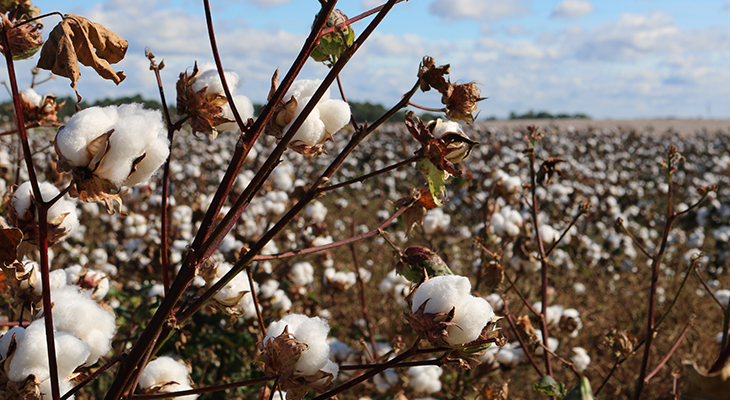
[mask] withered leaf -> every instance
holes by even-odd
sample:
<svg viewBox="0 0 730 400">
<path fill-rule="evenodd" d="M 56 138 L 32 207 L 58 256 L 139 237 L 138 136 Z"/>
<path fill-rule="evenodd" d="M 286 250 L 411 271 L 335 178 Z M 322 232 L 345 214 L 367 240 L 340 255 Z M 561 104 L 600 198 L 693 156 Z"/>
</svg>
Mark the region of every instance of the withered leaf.
<svg viewBox="0 0 730 400">
<path fill-rule="evenodd" d="M 21 230 L 16 228 L 0 229 L 0 265 L 5 266 L 10 264 L 17 260 L 18 256 L 18 247 L 24 238 Z"/>
<path fill-rule="evenodd" d="M 730 365 L 726 365 L 722 370 L 712 373 L 703 372 L 693 361 L 686 361 L 682 361 L 685 369 L 686 381 L 682 391 L 682 399 L 693 400 L 714 400 L 727 399 L 730 388 Z"/>
<path fill-rule="evenodd" d="M 41 51 L 41 56 L 37 66 L 43 69 L 50 70 L 55 74 L 69 78 L 72 82 L 71 86 L 76 92 L 78 101 L 82 101 L 75 84 L 80 76 L 79 62 L 94 69 L 102 77 L 113 81 L 118 84 L 125 79 L 125 74 L 121 71 L 117 72 L 113 70 L 110 64 L 115 64 L 123 59 L 128 46 L 128 42 L 102 25 L 92 22 L 81 16 L 67 13 L 62 21 L 51 32 Z"/>
</svg>

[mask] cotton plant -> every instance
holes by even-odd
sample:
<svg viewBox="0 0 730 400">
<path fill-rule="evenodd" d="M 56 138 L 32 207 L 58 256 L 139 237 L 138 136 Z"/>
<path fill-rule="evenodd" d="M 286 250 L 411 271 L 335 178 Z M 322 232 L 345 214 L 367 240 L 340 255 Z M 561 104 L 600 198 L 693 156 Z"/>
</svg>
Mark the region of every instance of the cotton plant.
<svg viewBox="0 0 730 400">
<path fill-rule="evenodd" d="M 184 364 L 168 356 L 163 356 L 149 362 L 142 371 L 139 376 L 138 386 L 144 394 L 160 393 L 167 393 L 183 391 L 192 389 L 188 367 Z M 183 396 L 175 397 L 176 399 L 189 400 L 197 399 L 197 395 L 187 395 Z"/>
<path fill-rule="evenodd" d="M 320 393 L 330 389 L 338 374 L 339 368 L 337 364 L 330 360 L 330 346 L 326 340 L 329 333 L 329 325 L 326 320 L 319 317 L 310 317 L 300 314 L 290 314 L 270 324 L 263 341 L 258 344 L 264 362 L 260 363 L 266 375 L 270 377 L 276 377 L 281 389 L 287 391 L 287 400 L 298 400 L 304 397 L 309 390 L 314 390 Z"/>
<path fill-rule="evenodd" d="M 39 225 L 37 208 L 35 204 L 31 182 L 25 182 L 16 189 L 11 200 L 10 222 L 23 231 L 24 241 L 35 244 L 38 240 L 38 233 Z M 48 209 L 46 218 L 48 229 L 47 237 L 51 244 L 63 240 L 74 233 L 79 227 L 78 213 L 75 202 L 62 197 Z M 53 184 L 42 181 L 39 185 L 42 201 L 49 202 L 61 193 Z"/>
<path fill-rule="evenodd" d="M 503 343 L 504 339 L 500 338 L 499 332 L 495 330 L 498 319 L 488 301 L 480 297 L 476 297 L 471 294 L 471 283 L 467 277 L 455 275 L 443 275 L 427 279 L 409 294 L 409 306 L 406 313 L 406 317 L 417 334 L 435 346 L 444 346 L 453 349 L 456 355 L 470 361 L 476 362 L 492 343 Z"/>
<path fill-rule="evenodd" d="M 329 87 L 292 138 L 288 146 L 299 153 L 309 156 L 318 156 L 326 153 L 324 143 L 333 139 L 333 135 L 344 127 L 350 120 L 350 107 L 345 101 L 330 98 L 330 92 Z M 280 139 L 291 127 L 293 123 L 299 116 L 322 82 L 321 80 L 308 80 L 304 79 L 295 81 L 288 90 L 277 110 L 276 114 L 267 127 L 267 133 L 274 135 Z"/>
<path fill-rule="evenodd" d="M 148 180 L 152 175 L 165 161 L 169 154 L 167 132 L 160 110 L 145 110 L 141 104 L 134 103 L 119 106 L 99 107 L 90 107 L 76 113 L 57 133 L 53 143 L 59 159 L 57 166 L 58 171 L 71 173 L 73 181 L 70 193 L 72 197 L 77 197 L 86 202 L 103 202 L 111 213 L 114 201 L 121 203 L 120 193 L 122 188 L 140 184 Z"/>
<path fill-rule="evenodd" d="M 191 72 L 186 71 L 181 73 L 177 82 L 177 115 L 187 115 L 193 133 L 202 132 L 210 135 L 214 140 L 220 131 L 233 130 L 238 128 L 232 109 L 225 94 L 222 81 L 218 72 L 212 65 L 204 65 L 199 69 L 196 62 Z M 235 107 L 244 123 L 254 115 L 253 105 L 249 98 L 243 95 L 235 94 L 241 81 L 239 75 L 232 71 L 224 71 L 224 75 L 231 94 Z"/>
<path fill-rule="evenodd" d="M 227 313 L 234 316 L 239 316 L 248 319 L 256 316 L 256 310 L 251 287 L 247 275 L 242 273 L 237 275 L 232 279 L 219 291 L 215 295 L 213 299 L 220 308 Z M 201 270 L 201 275 L 205 281 L 208 288 L 212 287 L 216 283 L 231 270 L 232 265 L 225 262 L 221 262 L 214 265 L 208 265 Z M 258 293 L 259 287 L 258 283 L 253 281 L 253 289 Z"/>
</svg>

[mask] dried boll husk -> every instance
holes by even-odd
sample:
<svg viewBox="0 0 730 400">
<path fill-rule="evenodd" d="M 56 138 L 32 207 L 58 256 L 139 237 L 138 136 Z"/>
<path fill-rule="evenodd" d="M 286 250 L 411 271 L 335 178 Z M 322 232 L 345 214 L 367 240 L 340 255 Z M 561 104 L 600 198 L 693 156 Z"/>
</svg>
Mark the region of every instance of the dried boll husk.
<svg viewBox="0 0 730 400">
<path fill-rule="evenodd" d="M 39 224 L 37 212 L 30 182 L 25 182 L 16 189 L 11 201 L 12 205 L 9 217 L 10 222 L 22 230 L 24 242 L 37 246 Z M 48 209 L 46 219 L 48 228 L 47 239 L 52 244 L 64 239 L 79 227 L 78 215 L 75 203 L 62 197 Z M 47 182 L 41 182 L 39 185 L 43 201 L 49 201 L 56 197 L 60 192 L 54 185 Z"/>
</svg>

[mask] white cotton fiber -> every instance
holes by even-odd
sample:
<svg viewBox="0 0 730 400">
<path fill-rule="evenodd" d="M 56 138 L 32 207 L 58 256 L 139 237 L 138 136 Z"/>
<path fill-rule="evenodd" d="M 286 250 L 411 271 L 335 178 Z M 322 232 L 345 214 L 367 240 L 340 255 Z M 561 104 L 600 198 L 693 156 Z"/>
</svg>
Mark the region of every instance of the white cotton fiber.
<svg viewBox="0 0 730 400">
<path fill-rule="evenodd" d="M 130 175 L 123 183 L 126 186 L 133 186 L 148 180 L 151 176 L 166 160 L 169 154 L 168 140 L 164 139 L 157 140 L 153 140 L 145 149 L 145 158 L 136 165 L 136 171 Z"/>
<path fill-rule="evenodd" d="M 49 223 L 54 221 L 62 216 L 64 216 L 62 221 L 58 227 L 62 229 L 69 234 L 74 231 L 79 227 L 79 223 L 78 214 L 75 202 L 64 198 L 61 198 L 48 209 L 47 216 L 47 220 Z M 45 200 L 46 194 L 42 194 Z"/>
<path fill-rule="evenodd" d="M 295 367 L 298 375 L 312 375 L 327 366 L 329 359 L 329 345 L 327 342 L 327 336 L 329 332 L 329 326 L 326 320 L 319 317 L 315 317 L 311 318 L 301 314 L 290 314 L 278 321 L 272 322 L 268 329 L 264 342 L 277 337 L 288 327 L 288 333 L 292 335 L 298 340 L 307 343 L 308 348 L 302 352 L 301 356 Z"/>
<path fill-rule="evenodd" d="M 226 306 L 239 307 L 245 311 L 244 317 L 249 318 L 255 314 L 255 310 L 253 307 L 253 299 L 250 293 L 251 288 L 247 274 L 239 273 L 218 292 L 213 298 Z M 215 279 L 210 282 L 210 287 L 231 270 L 231 265 L 228 263 L 222 263 L 217 266 Z M 240 296 L 241 292 L 247 292 L 244 296 L 240 298 L 236 304 L 231 303 Z M 259 285 L 254 281 L 254 288 L 258 293 Z"/>
<path fill-rule="evenodd" d="M 164 356 L 149 362 L 140 375 L 138 384 L 141 389 L 145 389 L 171 382 L 176 382 L 176 384 L 166 386 L 160 391 L 168 393 L 193 389 L 191 388 L 189 380 L 189 373 L 187 367 L 183 364 L 174 360 L 170 357 Z M 189 400 L 197 399 L 197 395 L 189 395 L 187 396 L 176 397 L 176 399 Z"/>
<path fill-rule="evenodd" d="M 314 280 L 314 269 L 312 265 L 308 262 L 298 262 L 292 265 L 289 276 L 293 282 L 301 286 L 306 286 L 311 284 Z"/>
<path fill-rule="evenodd" d="M 321 141 L 325 133 L 325 125 L 320 118 L 320 113 L 319 109 L 315 107 L 307 117 L 304 122 L 294 135 L 291 141 L 300 141 L 309 146 L 312 146 Z M 286 127 L 285 131 L 289 130 L 312 97 L 305 97 L 304 99 L 296 98 L 298 102 L 295 111 L 295 116 Z"/>
<path fill-rule="evenodd" d="M 313 80 L 304 79 L 300 80 L 296 80 L 290 87 L 284 97 L 284 102 L 289 101 L 292 96 L 301 104 L 301 99 L 311 97 L 315 92 L 322 82 L 321 80 L 317 79 Z M 324 101 L 330 98 L 330 90 L 327 89 L 320 101 Z"/>
<path fill-rule="evenodd" d="M 22 90 L 20 93 L 25 99 L 31 103 L 36 106 L 40 106 L 42 101 L 42 96 L 41 96 L 32 88 L 27 88 L 29 89 Z"/>
<path fill-rule="evenodd" d="M 244 124 L 250 118 L 254 118 L 254 109 L 253 104 L 249 98 L 244 95 L 234 95 L 233 100 L 237 110 Z M 232 121 L 218 125 L 217 129 L 222 131 L 229 130 L 234 130 L 238 129 L 238 125 L 235 120 L 230 104 L 227 103 L 221 107 L 223 112 L 221 116 Z"/>
<path fill-rule="evenodd" d="M 117 107 L 91 107 L 78 112 L 68 121 L 67 125 L 58 132 L 56 139 L 56 145 L 63 156 L 76 166 L 84 166 L 88 165 L 92 158 L 86 150 L 86 146 L 92 141 L 108 131 L 109 131 L 119 118 Z"/>
<path fill-rule="evenodd" d="M 33 190 L 30 182 L 23 182 L 16 190 L 13 196 L 12 203 L 19 219 L 26 220 L 25 215 L 28 211 L 31 205 Z M 52 184 L 47 182 L 46 182 L 40 182 L 39 185 L 41 196 L 43 201 L 50 201 L 61 192 Z M 35 216 L 29 216 L 28 220 L 31 218 L 35 218 Z"/>
<path fill-rule="evenodd" d="M 480 297 L 466 296 L 463 300 L 456 308 L 452 322 L 456 324 L 447 328 L 448 336 L 445 340 L 452 345 L 458 345 L 468 343 L 479 338 L 479 336 L 488 320 L 496 315 L 488 301 Z"/>
<path fill-rule="evenodd" d="M 587 353 L 585 349 L 581 347 L 573 347 L 572 350 L 574 354 L 571 359 L 577 372 L 582 373 L 587 367 L 590 363 L 591 360 Z"/>
<path fill-rule="evenodd" d="M 95 174 L 108 180 L 120 186 L 130 174 L 133 161 L 146 152 L 147 147 L 155 140 L 162 141 L 167 148 L 166 131 L 160 111 L 144 110 L 141 104 L 126 104 L 119 107 L 119 119 L 114 125 L 115 131 L 109 138 L 109 151 L 103 158 Z"/>
<path fill-rule="evenodd" d="M 441 383 L 439 379 L 443 372 L 440 366 L 426 365 L 424 366 L 419 366 L 409 367 L 408 374 L 410 378 L 409 386 L 414 389 L 414 391 L 421 393 L 426 393 L 428 394 L 437 392 L 441 390 Z"/>
<path fill-rule="evenodd" d="M 305 207 L 305 216 L 310 219 L 314 222 L 323 222 L 325 219 L 328 212 L 327 208 L 319 201 L 316 200 L 311 203 Z"/>
<path fill-rule="evenodd" d="M 51 292 L 51 298 L 54 303 L 53 312 L 54 328 L 59 331 L 71 332 L 87 343 L 90 349 L 90 354 L 86 360 L 85 365 L 89 366 L 95 363 L 101 356 L 106 354 L 111 348 L 111 341 L 116 331 L 115 317 L 113 313 L 104 309 L 92 299 L 90 292 L 81 290 L 76 286 L 65 286 Z"/>
<path fill-rule="evenodd" d="M 13 335 L 15 335 L 16 343 L 22 341 L 25 335 L 25 328 L 19 326 L 15 326 L 6 332 L 0 339 L 0 360 L 4 360 L 7 354 Z"/>
<path fill-rule="evenodd" d="M 416 312 L 424 301 L 429 300 L 424 310 L 425 313 L 437 313 L 448 312 L 454 307 L 460 304 L 465 296 L 468 296 L 471 290 L 471 285 L 469 279 L 465 277 L 456 275 L 446 275 L 434 277 L 421 284 L 418 288 L 412 299 L 412 311 Z"/>
<path fill-rule="evenodd" d="M 59 226 L 67 236 L 79 227 L 79 223 L 77 210 L 75 202 L 61 198 L 48 209 L 46 222 L 53 223 L 58 223 L 57 219 L 64 215 L 64 217 Z M 30 182 L 25 182 L 17 188 L 13 196 L 12 203 L 19 220 L 24 221 L 37 220 L 37 215 L 32 215 L 28 214 L 31 205 L 32 189 Z M 41 193 L 42 200 L 49 201 L 56 197 L 60 192 L 53 184 L 46 182 L 41 182 L 39 186 Z"/>
<path fill-rule="evenodd" d="M 35 375 L 38 380 L 42 381 L 50 377 L 48 366 L 48 357 L 44 319 L 39 319 L 30 324 L 26 329 L 26 333 L 10 363 L 10 368 L 8 376 L 11 380 L 17 382 L 21 381 L 31 374 Z M 74 335 L 68 332 L 56 332 L 54 336 L 57 359 L 58 374 L 61 379 L 66 379 L 76 368 L 84 363 L 90 352 L 88 345 Z"/>
<path fill-rule="evenodd" d="M 331 134 L 333 134 L 343 128 L 350 120 L 351 113 L 349 105 L 344 101 L 336 99 L 330 99 L 319 102 L 318 107 L 320 114 L 320 118 L 325 126 L 325 130 Z"/>
<path fill-rule="evenodd" d="M 55 270 L 49 272 L 49 286 L 51 291 L 55 290 L 67 284 L 67 273 L 63 270 Z M 38 295 L 38 296 L 42 295 L 42 274 L 38 273 L 37 276 L 38 279 L 36 285 L 33 289 L 34 294 Z"/>
<path fill-rule="evenodd" d="M 436 127 L 433 132 L 433 135 L 438 138 L 442 135 L 447 132 L 453 132 L 464 133 L 459 123 L 455 121 L 443 120 Z"/>
<path fill-rule="evenodd" d="M 192 86 L 193 91 L 197 93 L 199 91 L 204 87 L 208 87 L 206 94 L 215 93 L 225 95 L 221 80 L 217 70 L 214 65 L 213 68 L 201 72 L 197 79 Z M 226 82 L 231 92 L 234 93 L 238 88 L 240 79 L 238 73 L 231 71 L 224 71 Z"/>
</svg>

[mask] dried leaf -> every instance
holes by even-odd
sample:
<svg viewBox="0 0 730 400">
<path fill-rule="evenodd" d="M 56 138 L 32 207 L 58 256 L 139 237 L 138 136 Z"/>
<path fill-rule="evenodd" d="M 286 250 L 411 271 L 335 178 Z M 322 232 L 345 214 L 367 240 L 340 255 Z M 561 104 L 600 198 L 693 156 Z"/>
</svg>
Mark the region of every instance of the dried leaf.
<svg viewBox="0 0 730 400">
<path fill-rule="evenodd" d="M 24 238 L 21 230 L 16 228 L 0 229 L 0 265 L 5 266 L 9 265 L 16 261 L 18 257 L 18 247 Z"/>
<path fill-rule="evenodd" d="M 94 69 L 102 77 L 113 81 L 118 84 L 125 79 L 125 74 L 121 71 L 115 72 L 110 64 L 115 64 L 123 59 L 128 46 L 128 42 L 102 25 L 92 22 L 81 16 L 71 14 L 67 14 L 62 21 L 53 29 L 41 51 L 41 56 L 37 66 L 42 69 L 51 70 L 54 74 L 66 77 L 72 81 L 71 86 L 76 92 L 78 101 L 81 101 L 76 84 L 80 76 L 79 62 Z"/>
</svg>

